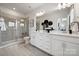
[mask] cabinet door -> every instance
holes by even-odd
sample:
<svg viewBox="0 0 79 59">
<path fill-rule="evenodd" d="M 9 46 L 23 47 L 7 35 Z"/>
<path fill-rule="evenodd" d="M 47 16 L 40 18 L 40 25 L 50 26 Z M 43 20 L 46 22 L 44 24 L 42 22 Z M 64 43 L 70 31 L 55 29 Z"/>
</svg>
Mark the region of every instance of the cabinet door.
<svg viewBox="0 0 79 59">
<path fill-rule="evenodd" d="M 40 47 L 39 48 L 49 53 L 51 52 L 51 42 L 49 36 L 48 37 L 45 33 L 45 35 L 41 35 L 40 38 L 40 42 L 39 40 L 40 44 Z"/>
<path fill-rule="evenodd" d="M 31 39 L 30 41 L 32 45 L 35 45 L 36 43 L 36 33 L 35 32 L 31 32 L 31 37 L 30 35 Z"/>
<path fill-rule="evenodd" d="M 54 45 L 53 43 L 52 48 L 52 55 L 61 56 L 63 55 L 63 41 L 57 40 L 53 40 Z"/>
<path fill-rule="evenodd" d="M 79 45 L 72 43 L 65 42 L 64 45 L 64 55 L 67 56 L 79 56 Z"/>
<path fill-rule="evenodd" d="M 32 45 L 35 45 L 35 36 L 31 36 L 31 40 L 30 41 Z"/>
</svg>

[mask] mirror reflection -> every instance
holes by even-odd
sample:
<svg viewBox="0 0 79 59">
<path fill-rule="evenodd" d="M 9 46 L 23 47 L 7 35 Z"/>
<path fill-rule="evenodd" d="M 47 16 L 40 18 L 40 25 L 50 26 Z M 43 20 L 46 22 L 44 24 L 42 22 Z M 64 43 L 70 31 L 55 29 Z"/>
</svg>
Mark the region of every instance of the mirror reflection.
<svg viewBox="0 0 79 59">
<path fill-rule="evenodd" d="M 66 18 L 60 18 L 57 20 L 58 24 L 57 22 L 58 28 L 58 30 L 61 31 L 66 31 L 67 29 L 66 30 L 67 24 L 68 19 Z"/>
</svg>

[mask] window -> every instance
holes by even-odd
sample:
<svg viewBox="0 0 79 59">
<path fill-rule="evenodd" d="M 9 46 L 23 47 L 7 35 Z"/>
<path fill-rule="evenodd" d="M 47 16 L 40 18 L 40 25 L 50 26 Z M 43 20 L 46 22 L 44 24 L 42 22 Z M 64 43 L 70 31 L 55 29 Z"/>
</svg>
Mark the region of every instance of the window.
<svg viewBox="0 0 79 59">
<path fill-rule="evenodd" d="M 24 27 L 24 23 L 20 23 L 20 26 Z"/>
<path fill-rule="evenodd" d="M 15 23 L 14 25 L 14 22 L 9 22 L 9 27 L 14 27 Z"/>
</svg>

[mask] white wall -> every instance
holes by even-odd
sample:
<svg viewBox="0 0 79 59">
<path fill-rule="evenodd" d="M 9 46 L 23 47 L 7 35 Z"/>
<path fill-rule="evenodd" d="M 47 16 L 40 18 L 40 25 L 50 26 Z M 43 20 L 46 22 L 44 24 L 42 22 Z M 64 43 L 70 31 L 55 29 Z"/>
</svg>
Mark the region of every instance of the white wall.
<svg viewBox="0 0 79 59">
<path fill-rule="evenodd" d="M 29 18 L 34 18 L 36 13 L 41 10 L 44 9 L 42 10 L 46 10 L 47 14 L 46 14 L 42 16 L 37 19 L 36 19 L 38 23 L 44 21 L 45 19 L 53 21 L 54 25 L 53 23 L 55 30 L 57 27 L 57 19 L 60 18 L 64 18 L 68 16 L 70 12 L 70 8 L 66 8 L 62 10 L 56 10 L 56 5 L 53 9 L 52 4 L 51 6 L 49 5 L 45 5 L 44 7 L 40 7 L 33 11 L 29 14 L 28 13 Z M 42 29 L 42 27 L 39 28 Z M 46 9 L 46 7 L 47 7 L 47 8 Z"/>
<path fill-rule="evenodd" d="M 42 23 L 43 21 L 47 19 L 48 20 L 53 22 L 53 25 L 54 29 L 58 30 L 57 29 L 57 22 L 58 18 L 67 18 L 70 12 L 70 8 L 63 10 L 59 11 L 61 10 L 54 11 L 42 16 L 37 19 L 38 21 L 38 22 Z M 40 29 L 42 29 L 41 23 L 40 25 Z"/>
<path fill-rule="evenodd" d="M 22 14 L 17 12 L 7 8 L 0 7 L 0 16 L 3 16 L 16 19 L 17 18 L 26 17 Z"/>
<path fill-rule="evenodd" d="M 45 10 L 46 14 L 47 13 L 51 11 L 54 11 L 56 9 L 57 5 L 57 3 L 46 3 L 33 10 L 28 14 L 25 16 L 28 16 L 29 18 L 33 18 L 37 15 L 35 14 L 41 11 L 41 10 Z"/>
</svg>

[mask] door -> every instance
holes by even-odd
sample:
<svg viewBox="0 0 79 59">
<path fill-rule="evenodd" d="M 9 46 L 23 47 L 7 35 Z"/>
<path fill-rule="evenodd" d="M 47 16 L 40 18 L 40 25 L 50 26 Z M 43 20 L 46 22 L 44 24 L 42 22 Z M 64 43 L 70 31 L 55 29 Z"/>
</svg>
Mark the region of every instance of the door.
<svg viewBox="0 0 79 59">
<path fill-rule="evenodd" d="M 63 56 L 63 41 L 57 40 L 52 40 L 52 55 L 59 56 Z"/>
<path fill-rule="evenodd" d="M 53 35 L 51 35 L 51 39 L 52 43 L 51 46 L 52 44 L 52 53 L 51 51 L 52 55 L 59 56 L 63 56 L 63 41 L 59 39 L 61 39 L 61 36 Z"/>
<path fill-rule="evenodd" d="M 55 40 L 55 48 L 54 52 L 55 50 L 55 55 L 59 56 L 63 56 L 63 41 Z"/>
<path fill-rule="evenodd" d="M 15 28 L 15 22 L 9 19 L 5 18 L 0 18 L 1 22 L 0 20 L 0 39 L 1 45 L 7 44 L 7 43 L 15 41 L 15 33 L 16 29 L 15 31 L 16 26 Z M 2 19 L 2 20 L 1 21 L 1 19 Z"/>
</svg>

